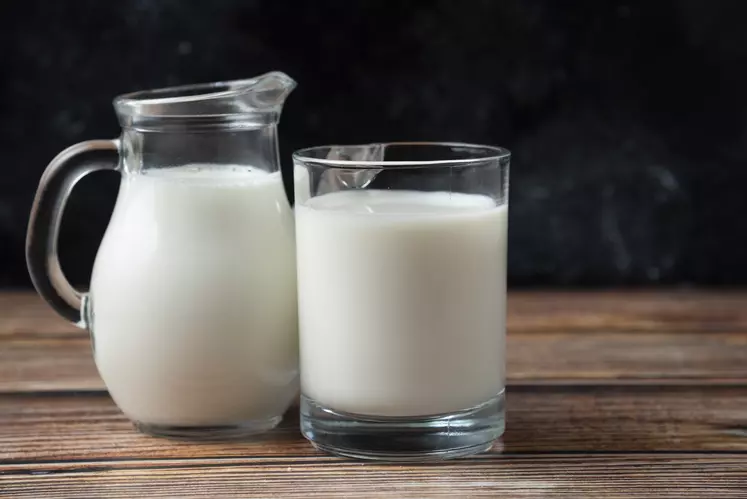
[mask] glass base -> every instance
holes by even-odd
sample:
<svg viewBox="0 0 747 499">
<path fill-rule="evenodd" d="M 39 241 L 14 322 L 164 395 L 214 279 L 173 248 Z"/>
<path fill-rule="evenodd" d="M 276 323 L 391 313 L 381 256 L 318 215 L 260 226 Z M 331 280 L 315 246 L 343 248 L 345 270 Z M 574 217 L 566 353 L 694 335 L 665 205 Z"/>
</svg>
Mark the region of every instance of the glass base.
<svg viewBox="0 0 747 499">
<path fill-rule="evenodd" d="M 317 449 L 341 456 L 362 459 L 389 461 L 425 461 L 449 459 L 467 456 L 487 451 L 505 430 L 505 393 L 501 392 L 498 396 L 478 406 L 454 413 L 420 417 L 379 417 L 337 412 L 325 407 L 302 395 L 300 422 L 302 433 Z"/>
<path fill-rule="evenodd" d="M 135 428 L 143 433 L 153 436 L 187 440 L 206 441 L 238 440 L 258 435 L 274 428 L 281 422 L 282 415 L 265 420 L 257 420 L 244 422 L 233 425 L 205 426 L 184 426 L 153 424 L 134 421 Z"/>
</svg>

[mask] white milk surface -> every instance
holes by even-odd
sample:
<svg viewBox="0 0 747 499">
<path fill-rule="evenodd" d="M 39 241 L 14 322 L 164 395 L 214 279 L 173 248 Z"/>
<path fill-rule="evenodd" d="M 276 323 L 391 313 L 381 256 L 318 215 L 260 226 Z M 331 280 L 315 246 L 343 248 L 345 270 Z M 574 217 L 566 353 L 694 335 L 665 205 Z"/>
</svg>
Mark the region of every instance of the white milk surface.
<svg viewBox="0 0 747 499">
<path fill-rule="evenodd" d="M 97 256 L 91 286 L 96 365 L 115 402 L 132 420 L 153 424 L 196 426 L 230 424 L 280 416 L 296 394 L 298 373 L 296 285 L 293 214 L 285 195 L 280 174 L 239 166 L 190 165 L 182 167 L 147 171 L 123 179 L 115 211 Z"/>
<path fill-rule="evenodd" d="M 486 196 L 433 192 L 359 190 L 333 193 L 315 197 L 296 209 L 296 225 L 302 394 L 335 411 L 380 416 L 416 416 L 441 414 L 474 407 L 500 394 L 504 386 L 507 209 Z"/>
</svg>

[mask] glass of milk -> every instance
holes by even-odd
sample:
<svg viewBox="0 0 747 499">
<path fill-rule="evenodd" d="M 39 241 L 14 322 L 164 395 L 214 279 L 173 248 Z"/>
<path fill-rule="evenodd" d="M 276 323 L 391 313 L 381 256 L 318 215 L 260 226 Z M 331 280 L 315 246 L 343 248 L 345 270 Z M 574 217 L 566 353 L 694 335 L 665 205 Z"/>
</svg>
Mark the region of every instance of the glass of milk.
<svg viewBox="0 0 747 499">
<path fill-rule="evenodd" d="M 294 153 L 301 382 L 301 430 L 317 448 L 349 457 L 388 460 L 422 460 L 458 457 L 488 450 L 504 431 L 506 265 L 509 151 L 497 147 L 449 143 L 393 143 L 316 147 Z"/>
<path fill-rule="evenodd" d="M 114 106 L 124 131 L 119 139 L 82 142 L 66 150 L 54 159 L 43 174 L 31 215 L 27 243 L 29 272 L 38 291 L 63 317 L 91 331 L 96 366 L 115 402 L 140 430 L 153 435 L 206 439 L 241 437 L 273 428 L 298 393 L 297 301 L 293 213 L 284 188 L 277 153 L 276 127 L 284 100 L 295 84 L 286 74 L 274 72 L 252 79 L 139 92 L 115 98 Z M 63 275 L 57 254 L 57 234 L 66 200 L 75 182 L 87 173 L 104 168 L 121 173 L 121 184 L 114 211 L 96 258 L 89 293 L 74 290 Z"/>
</svg>

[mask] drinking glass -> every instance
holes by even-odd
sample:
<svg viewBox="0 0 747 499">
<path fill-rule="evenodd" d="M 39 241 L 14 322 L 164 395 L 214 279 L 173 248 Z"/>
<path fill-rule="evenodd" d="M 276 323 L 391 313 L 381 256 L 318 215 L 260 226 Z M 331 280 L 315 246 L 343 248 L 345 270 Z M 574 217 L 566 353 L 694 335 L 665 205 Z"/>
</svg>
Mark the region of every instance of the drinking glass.
<svg viewBox="0 0 747 499">
<path fill-rule="evenodd" d="M 451 143 L 385 143 L 361 145 L 312 147 L 294 153 L 301 385 L 301 431 L 317 448 L 339 455 L 359 458 L 403 461 L 454 458 L 488 450 L 504 431 L 506 265 L 509 152 L 499 147 Z"/>
</svg>

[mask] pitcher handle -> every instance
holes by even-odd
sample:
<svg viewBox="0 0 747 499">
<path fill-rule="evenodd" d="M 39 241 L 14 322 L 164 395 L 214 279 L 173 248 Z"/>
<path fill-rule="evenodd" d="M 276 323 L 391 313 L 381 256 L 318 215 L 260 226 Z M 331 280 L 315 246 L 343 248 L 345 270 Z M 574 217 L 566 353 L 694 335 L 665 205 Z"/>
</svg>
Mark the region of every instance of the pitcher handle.
<svg viewBox="0 0 747 499">
<path fill-rule="evenodd" d="M 80 179 L 93 171 L 118 169 L 118 161 L 113 162 L 108 157 L 112 151 L 118 154 L 120 147 L 120 139 L 94 140 L 78 143 L 64 150 L 53 159 L 43 173 L 34 199 L 27 232 L 26 245 L 26 260 L 31 279 L 37 291 L 60 315 L 81 328 L 88 328 L 86 308 L 87 293 L 82 293 L 74 288 L 66 278 L 61 268 L 57 249 L 60 224 L 66 203 L 73 188 Z"/>
</svg>

